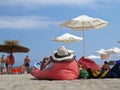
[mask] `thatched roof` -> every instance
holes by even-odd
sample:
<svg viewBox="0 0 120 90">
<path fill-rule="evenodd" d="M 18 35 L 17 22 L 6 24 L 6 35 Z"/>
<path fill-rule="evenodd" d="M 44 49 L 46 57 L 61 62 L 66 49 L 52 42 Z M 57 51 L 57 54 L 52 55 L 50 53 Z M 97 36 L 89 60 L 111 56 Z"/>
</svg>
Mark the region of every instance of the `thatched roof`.
<svg viewBox="0 0 120 90">
<path fill-rule="evenodd" d="M 19 45 L 19 44 L 18 40 L 5 40 L 4 43 L 4 45 Z"/>
<path fill-rule="evenodd" d="M 12 53 L 19 52 L 29 52 L 30 49 L 19 44 L 20 43 L 16 40 L 5 40 L 4 43 L 4 45 L 0 45 L 0 52 Z"/>
</svg>

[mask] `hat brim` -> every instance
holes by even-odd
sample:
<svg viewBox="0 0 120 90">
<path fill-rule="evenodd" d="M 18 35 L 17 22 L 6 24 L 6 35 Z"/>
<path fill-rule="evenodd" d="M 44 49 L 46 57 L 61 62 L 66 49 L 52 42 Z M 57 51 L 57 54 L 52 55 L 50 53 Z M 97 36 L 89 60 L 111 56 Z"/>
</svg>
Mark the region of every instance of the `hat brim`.
<svg viewBox="0 0 120 90">
<path fill-rule="evenodd" d="M 52 57 L 54 61 L 71 61 L 72 58 L 73 60 L 74 55 L 74 51 L 70 50 L 68 50 L 69 54 L 64 56 L 59 56 L 57 55 L 57 51 L 55 51 L 52 53 Z"/>
</svg>

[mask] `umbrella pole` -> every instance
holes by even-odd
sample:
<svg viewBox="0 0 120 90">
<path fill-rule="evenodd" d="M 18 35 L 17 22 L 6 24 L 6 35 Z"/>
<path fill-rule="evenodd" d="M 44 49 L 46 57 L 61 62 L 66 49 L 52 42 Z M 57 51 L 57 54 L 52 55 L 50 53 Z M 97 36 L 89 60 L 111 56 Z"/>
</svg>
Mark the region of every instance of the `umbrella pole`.
<svg viewBox="0 0 120 90">
<path fill-rule="evenodd" d="M 83 56 L 85 56 L 85 34 L 84 36 L 85 30 L 83 30 Z"/>
</svg>

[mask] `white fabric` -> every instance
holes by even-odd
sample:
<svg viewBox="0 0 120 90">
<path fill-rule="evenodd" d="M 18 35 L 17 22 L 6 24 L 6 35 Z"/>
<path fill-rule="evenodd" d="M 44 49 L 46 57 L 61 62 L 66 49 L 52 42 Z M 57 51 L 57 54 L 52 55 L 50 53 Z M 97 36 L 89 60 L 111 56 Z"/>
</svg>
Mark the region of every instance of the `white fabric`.
<svg viewBox="0 0 120 90">
<path fill-rule="evenodd" d="M 51 70 L 53 66 L 54 62 L 52 62 L 48 64 L 43 70 Z"/>
<path fill-rule="evenodd" d="M 82 15 L 80 16 L 79 16 L 70 20 L 67 21 L 61 24 L 60 25 L 64 27 L 68 27 L 74 30 L 86 30 L 94 28 L 95 29 L 99 29 L 109 24 L 108 23 L 108 22 L 105 21 L 98 18 L 95 18 L 89 17 L 86 15 Z"/>
<path fill-rule="evenodd" d="M 86 58 L 93 59 L 100 59 L 100 56 L 91 55 Z"/>
<path fill-rule="evenodd" d="M 59 49 L 58 47 L 57 54 L 57 55 L 61 56 L 66 55 L 68 55 L 68 53 L 67 49 L 63 46 L 62 45 Z"/>
<path fill-rule="evenodd" d="M 102 54 L 106 53 L 107 50 L 103 49 L 100 49 L 94 53 L 98 54 Z"/>
<path fill-rule="evenodd" d="M 107 53 L 114 54 L 119 54 L 120 52 L 120 48 L 114 47 L 109 49 L 108 48 Z"/>
<path fill-rule="evenodd" d="M 51 39 L 54 41 L 66 43 L 70 43 L 78 41 L 82 41 L 84 39 L 82 38 L 68 33 L 66 33 L 58 37 Z"/>
</svg>

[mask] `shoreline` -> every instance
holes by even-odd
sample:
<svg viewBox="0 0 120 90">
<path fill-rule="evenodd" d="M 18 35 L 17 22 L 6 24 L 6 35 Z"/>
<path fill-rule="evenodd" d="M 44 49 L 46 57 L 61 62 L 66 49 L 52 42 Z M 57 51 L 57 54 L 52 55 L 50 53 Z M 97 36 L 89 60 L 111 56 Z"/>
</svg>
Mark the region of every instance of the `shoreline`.
<svg viewBox="0 0 120 90">
<path fill-rule="evenodd" d="M 3 74 L 5 75 L 0 75 L 0 90 L 104 90 L 102 89 L 107 90 L 119 90 L 120 88 L 120 78 L 110 79 L 111 78 L 103 79 L 85 79 L 69 80 L 39 80 L 35 79 L 32 75 L 28 74 L 15 74 L 11 75 Z"/>
</svg>

